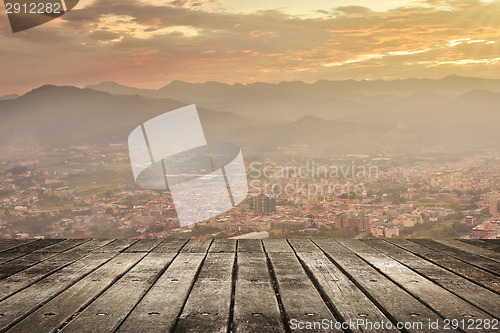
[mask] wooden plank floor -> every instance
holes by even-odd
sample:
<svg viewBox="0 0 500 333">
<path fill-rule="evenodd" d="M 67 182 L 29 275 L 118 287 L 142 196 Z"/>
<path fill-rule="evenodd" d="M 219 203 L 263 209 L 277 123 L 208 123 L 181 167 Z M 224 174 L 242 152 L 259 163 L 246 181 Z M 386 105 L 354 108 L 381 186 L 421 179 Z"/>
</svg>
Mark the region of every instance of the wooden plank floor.
<svg viewBox="0 0 500 333">
<path fill-rule="evenodd" d="M 250 240 L 191 240 L 187 241 L 143 240 L 72 240 L 0 240 L 0 332 L 303 332 L 500 332 L 500 258 L 498 243 L 485 241 L 383 240 L 284 239 Z"/>
</svg>

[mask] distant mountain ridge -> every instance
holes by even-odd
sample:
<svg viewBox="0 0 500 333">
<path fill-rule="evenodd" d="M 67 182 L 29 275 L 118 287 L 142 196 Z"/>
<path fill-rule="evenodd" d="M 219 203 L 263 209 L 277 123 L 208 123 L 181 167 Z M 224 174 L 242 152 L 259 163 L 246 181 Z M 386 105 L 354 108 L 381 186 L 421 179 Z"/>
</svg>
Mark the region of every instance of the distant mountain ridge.
<svg viewBox="0 0 500 333">
<path fill-rule="evenodd" d="M 299 81 L 276 83 L 228 84 L 215 82 L 191 83 L 175 81 L 157 90 L 128 87 L 112 82 L 86 86 L 91 89 L 109 92 L 116 95 L 138 95 L 154 98 L 171 98 L 189 103 L 193 103 L 211 109 L 235 113 L 246 117 L 250 116 L 264 121 L 283 122 L 295 121 L 308 114 L 312 114 L 321 118 L 335 120 L 356 117 L 366 109 L 375 112 L 398 111 L 404 109 L 411 111 L 428 107 L 435 109 L 473 91 L 490 91 L 493 95 L 500 92 L 500 80 L 466 77 L 451 75 L 439 80 L 429 79 L 421 79 L 357 81 L 353 80 L 339 81 L 330 81 L 322 80 L 309 84 Z M 465 95 L 465 99 L 472 98 Z"/>
<path fill-rule="evenodd" d="M 10 94 L 12 95 L 8 95 L 0 96 L 0 101 L 2 100 L 6 100 L 15 99 L 21 96 L 17 94 Z"/>
<path fill-rule="evenodd" d="M 187 90 L 204 88 L 203 96 L 207 93 L 223 93 L 230 92 L 235 93 L 245 90 L 254 92 L 263 90 L 300 89 L 319 92 L 327 90 L 344 91 L 350 91 L 355 94 L 374 95 L 393 94 L 403 96 L 425 91 L 448 95 L 454 97 L 475 89 L 489 90 L 500 93 L 500 79 L 490 79 L 470 77 L 455 75 L 450 75 L 441 79 L 406 79 L 384 80 L 341 80 L 337 81 L 329 80 L 319 80 L 311 84 L 300 81 L 292 81 L 277 83 L 267 83 L 259 82 L 247 84 L 229 84 L 212 81 L 201 83 L 192 83 L 176 80 L 158 89 L 141 89 L 124 85 L 111 81 L 85 86 L 91 89 L 105 91 L 118 95 L 133 95 L 137 94 L 152 97 L 162 97 L 166 94 L 176 95 L 183 93 Z"/>
<path fill-rule="evenodd" d="M 0 101 L 0 146 L 7 145 L 32 146 L 55 146 L 69 144 L 78 144 L 84 142 L 93 142 L 126 141 L 129 133 L 135 128 L 144 122 L 158 115 L 186 105 L 186 103 L 171 99 L 153 99 L 140 96 L 115 96 L 110 93 L 88 89 L 82 89 L 70 86 L 60 86 L 46 85 L 35 89 L 16 99 Z M 201 116 L 210 126 L 212 117 L 219 117 L 218 113 L 202 108 L 197 108 Z M 239 121 L 238 117 L 234 116 L 231 121 Z"/>
<path fill-rule="evenodd" d="M 300 148 L 312 155 L 386 152 L 417 152 L 426 150 L 465 151 L 488 149 L 500 149 L 500 133 L 497 129 L 500 119 L 500 80 L 490 80 L 449 77 L 433 83 L 449 84 L 447 88 L 434 89 L 432 84 L 423 85 L 421 80 L 404 81 L 411 86 L 390 91 L 385 87 L 376 87 L 380 94 L 376 95 L 363 94 L 349 86 L 375 84 L 351 81 L 331 83 L 319 81 L 315 84 L 292 82 L 276 84 L 259 83 L 248 85 L 228 85 L 214 82 L 193 84 L 177 81 L 160 90 L 144 90 L 128 87 L 127 94 L 118 94 L 122 89 L 120 85 L 110 82 L 100 86 L 112 89 L 114 93 L 87 88 L 83 89 L 69 86 L 42 86 L 14 99 L 0 100 L 0 146 L 11 145 L 49 147 L 68 144 L 126 142 L 128 135 L 134 128 L 155 116 L 192 103 L 197 105 L 208 141 L 228 141 L 238 143 L 246 153 L 261 157 L 269 155 L 300 153 Z M 457 95 L 442 93 L 451 86 L 472 88 Z M 170 97 L 146 96 L 145 91 Z M 404 90 L 409 94 L 399 95 Z"/>
</svg>

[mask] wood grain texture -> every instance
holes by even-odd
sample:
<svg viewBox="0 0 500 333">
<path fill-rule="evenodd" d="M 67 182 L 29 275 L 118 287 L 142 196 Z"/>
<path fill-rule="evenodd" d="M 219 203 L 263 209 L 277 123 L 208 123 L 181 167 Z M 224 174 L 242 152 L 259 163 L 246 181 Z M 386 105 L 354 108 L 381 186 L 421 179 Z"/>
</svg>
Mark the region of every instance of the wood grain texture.
<svg viewBox="0 0 500 333">
<path fill-rule="evenodd" d="M 350 322 L 355 322 L 359 320 L 369 320 L 373 322 L 388 322 L 390 321 L 374 303 L 344 274 L 321 252 L 313 251 L 310 244 L 319 250 L 314 243 L 309 240 L 296 240 L 290 242 L 297 253 L 299 258 L 307 268 L 323 292 L 328 298 L 331 304 L 342 321 Z M 374 332 L 399 332 L 396 328 L 388 329 L 376 329 L 372 327 L 367 327 L 362 330 L 355 330 L 353 331 Z M 302 246 L 295 246 L 299 244 Z"/>
<path fill-rule="evenodd" d="M 449 256 L 460 260 L 469 264 L 490 272 L 497 275 L 500 275 L 500 266 L 495 261 L 470 252 L 459 249 L 455 247 L 452 247 L 436 241 L 428 239 L 416 239 L 412 241 L 418 244 L 425 246 L 429 248 L 443 253 Z"/>
<path fill-rule="evenodd" d="M 395 324 L 417 321 L 425 322 L 429 321 L 436 321 L 440 322 L 441 332 L 448 332 L 444 328 L 444 323 L 439 315 L 415 298 L 405 290 L 401 288 L 391 280 L 363 260 L 355 253 L 337 242 L 333 242 L 330 240 L 319 240 L 314 242 L 324 250 L 330 259 L 340 266 L 343 272 L 348 275 L 351 280 L 373 300 Z M 408 329 L 409 332 L 427 332 L 426 327 L 418 328 Z"/>
<path fill-rule="evenodd" d="M 349 240 L 339 240 L 340 243 L 348 248 L 359 256 L 413 296 L 431 308 L 441 316 L 445 318 L 461 320 L 463 318 L 484 318 L 489 320 L 493 320 L 493 317 L 445 289 L 381 252 L 358 240 L 351 239 Z M 475 329 L 466 329 L 465 332 L 471 332 Z"/>
<path fill-rule="evenodd" d="M 394 245 L 382 240 L 369 240 L 364 241 L 369 245 L 393 258 L 418 273 L 435 283 L 450 291 L 485 311 L 496 318 L 500 318 L 500 295 L 497 294 L 437 265 L 420 258 L 413 254 Z"/>
<path fill-rule="evenodd" d="M 499 253 L 500 251 L 500 245 L 496 242 L 492 242 L 492 240 L 488 240 L 470 239 L 464 240 L 466 239 L 462 239 L 459 241 L 469 244 L 473 245 L 477 247 L 484 248 L 494 252 Z"/>
<path fill-rule="evenodd" d="M 320 322 L 324 320 L 335 324 L 337 320 L 324 301 L 320 293 L 315 287 L 290 246 L 285 240 L 279 240 L 279 242 L 274 242 L 274 240 L 266 240 L 264 243 L 265 251 L 268 252 L 268 245 L 275 252 L 269 252 L 268 255 L 272 268 L 288 323 L 292 325 L 296 322 Z M 316 329 L 304 329 L 305 332 L 312 332 Z M 335 329 L 331 331 L 335 331 L 343 331 Z"/>
<path fill-rule="evenodd" d="M 446 253 L 440 252 L 407 240 L 392 240 L 386 240 L 425 259 L 451 271 L 476 283 L 497 293 L 500 293 L 500 278 L 496 275 L 458 259 L 448 255 Z"/>
<path fill-rule="evenodd" d="M 284 332 L 284 328 L 283 319 L 280 313 L 279 305 L 274 291 L 270 274 L 266 261 L 266 257 L 263 251 L 259 252 L 244 252 L 238 253 L 237 265 L 238 269 L 234 300 L 234 314 L 232 326 L 235 332 L 256 332 L 260 331 L 271 332 Z M 254 244 L 261 244 L 252 240 Z"/>
<path fill-rule="evenodd" d="M 498 320 L 500 316 L 500 263 L 498 259 L 497 242 L 384 239 L 365 240 L 301 239 L 229 240 L 225 239 L 179 240 L 145 239 L 141 240 L 123 239 L 62 240 L 0 240 L 0 332 L 131 332 L 138 333 L 161 332 L 327 332 L 457 332 L 452 329 L 445 329 L 444 319 Z M 498 329 L 471 330 L 464 326 L 459 332 L 498 332 Z M 428 322 L 439 322 L 439 329 L 429 330 Z M 406 323 L 412 325 L 398 331 L 396 325 Z"/>
<path fill-rule="evenodd" d="M 85 331 L 100 332 L 113 332 L 126 317 L 147 291 L 156 281 L 159 276 L 175 256 L 173 253 L 166 254 L 150 253 L 139 262 L 139 263 L 116 282 L 69 323 L 62 331 L 67 332 L 81 332 Z"/>
<path fill-rule="evenodd" d="M 454 248 L 464 251 L 490 259 L 495 261 L 500 262 L 500 253 L 492 251 L 476 246 L 472 245 L 456 240 L 434 240 L 437 242 L 448 246 Z"/>
<path fill-rule="evenodd" d="M 121 326 L 119 327 L 118 332 L 167 332 L 173 328 L 182 309 L 200 268 L 205 258 L 206 253 L 188 253 L 180 252 L 167 269 L 160 277 L 153 286 L 132 311 Z"/>
<path fill-rule="evenodd" d="M 176 325 L 176 331 L 181 332 L 197 332 L 201 333 L 206 332 L 206 327 L 210 327 L 210 332 L 226 332 L 228 328 L 230 317 L 230 312 L 232 287 L 232 275 L 235 259 L 235 253 L 215 253 L 209 252 L 205 260 L 191 292 Z"/>
</svg>

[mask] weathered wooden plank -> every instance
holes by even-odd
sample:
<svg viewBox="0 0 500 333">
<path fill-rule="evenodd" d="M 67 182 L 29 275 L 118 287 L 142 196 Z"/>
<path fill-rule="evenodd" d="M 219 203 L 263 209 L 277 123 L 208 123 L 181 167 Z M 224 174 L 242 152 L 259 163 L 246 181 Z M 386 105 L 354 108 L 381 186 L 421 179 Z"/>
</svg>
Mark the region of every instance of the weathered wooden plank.
<svg viewBox="0 0 500 333">
<path fill-rule="evenodd" d="M 52 240 L 45 239 L 32 242 L 28 242 L 0 253 L 0 261 L 4 262 L 0 266 L 0 279 L 2 279 L 18 272 L 46 259 L 57 254 L 58 253 L 52 253 L 38 252 L 36 251 L 60 242 L 63 240 Z"/>
<path fill-rule="evenodd" d="M 293 329 L 299 323 L 310 324 L 304 327 L 304 332 L 317 332 L 319 327 L 310 326 L 314 323 L 319 323 L 324 320 L 335 325 L 337 321 L 311 280 L 310 280 L 292 249 L 286 241 L 284 243 L 264 240 L 264 248 L 270 261 L 275 280 L 278 287 L 281 300 L 289 327 Z M 333 325 L 331 332 L 340 332 L 343 330 L 337 330 Z M 270 245 L 273 252 L 268 252 L 268 244 Z M 289 251 L 286 250 L 285 245 L 289 247 Z"/>
<path fill-rule="evenodd" d="M 289 245 L 286 239 L 264 239 L 263 242 L 265 248 L 265 252 L 268 253 L 278 253 L 282 252 L 287 253 L 293 253 L 292 249 Z"/>
<path fill-rule="evenodd" d="M 19 246 L 10 249 L 3 252 L 14 253 L 29 253 L 43 248 L 57 243 L 63 241 L 62 239 L 40 239 L 42 240 L 37 240 L 33 242 L 28 242 Z"/>
<path fill-rule="evenodd" d="M 395 245 L 411 252 L 421 257 L 434 263 L 451 271 L 476 283 L 495 292 L 500 293 L 500 278 L 492 273 L 488 272 L 452 257 L 444 253 L 437 251 L 431 249 L 408 240 L 398 239 L 387 239 L 387 241 Z"/>
<path fill-rule="evenodd" d="M 123 252 L 127 253 L 140 252 L 149 252 L 152 250 L 162 242 L 162 239 L 141 239 L 125 250 Z"/>
<path fill-rule="evenodd" d="M 0 302 L 0 331 L 3 331 L 17 323 L 23 318 L 60 293 L 104 263 L 117 255 L 112 253 L 94 253 L 64 268 L 11 296 Z"/>
<path fill-rule="evenodd" d="M 30 243 L 36 242 L 37 240 L 32 239 L 30 240 L 0 240 L 0 247 L 3 251 L 0 251 L 0 265 L 26 255 L 29 252 L 18 252 L 12 251 L 14 248 Z"/>
<path fill-rule="evenodd" d="M 213 253 L 209 252 L 205 260 L 191 292 L 175 327 L 175 331 L 180 332 L 196 332 L 203 333 L 207 331 L 214 332 L 227 332 L 229 324 L 232 288 L 232 276 L 235 259 L 235 253 Z"/>
<path fill-rule="evenodd" d="M 498 262 L 464 251 L 445 245 L 429 239 L 413 239 L 412 241 L 416 243 L 446 254 L 462 261 L 490 272 L 497 275 L 500 275 L 500 265 L 498 265 Z"/>
<path fill-rule="evenodd" d="M 234 313 L 232 327 L 234 332 L 242 333 L 251 332 L 283 332 L 285 331 L 276 296 L 272 284 L 270 274 L 267 267 L 266 257 L 261 248 L 261 252 L 255 251 L 241 252 L 238 247 L 237 262 L 237 278 L 235 287 L 234 306 Z M 245 242 L 244 249 L 256 250 L 255 244 L 261 244 L 261 241 L 251 240 L 244 240 L 249 242 Z M 241 240 L 238 240 L 238 246 L 241 244 Z"/>
<path fill-rule="evenodd" d="M 58 254 L 56 253 L 32 252 L 3 264 L 0 267 L 0 280 L 5 278 L 46 260 Z"/>
<path fill-rule="evenodd" d="M 456 274 L 430 262 L 383 240 L 366 240 L 365 243 L 393 258 L 444 288 L 463 298 L 474 305 L 493 316 L 500 318 L 500 295 L 497 294 L 474 283 Z"/>
<path fill-rule="evenodd" d="M 67 239 L 59 242 L 39 249 L 32 252 L 58 253 L 61 253 L 77 246 L 88 241 L 89 241 L 89 239 L 85 240 L 86 239 Z"/>
<path fill-rule="evenodd" d="M 476 318 L 493 320 L 494 317 L 472 305 L 454 294 L 415 272 L 392 258 L 368 245 L 359 240 L 351 239 L 338 241 L 348 248 L 370 264 L 372 265 L 400 286 L 433 309 L 445 318 L 460 320 L 464 318 Z M 471 329 L 463 329 L 467 332 L 471 332 Z"/>
<path fill-rule="evenodd" d="M 132 311 L 119 328 L 117 332 L 167 332 L 172 329 L 182 308 L 197 275 L 199 269 L 207 253 L 188 253 L 180 252 L 164 273 L 160 277 Z"/>
<path fill-rule="evenodd" d="M 321 239 L 314 241 L 327 255 L 330 259 L 334 261 L 351 280 L 376 304 L 378 308 L 383 309 L 384 314 L 394 323 L 415 323 L 415 326 L 422 322 L 422 327 L 414 326 L 407 329 L 408 332 L 429 332 L 428 326 L 425 324 L 429 322 L 438 322 L 440 329 L 434 330 L 437 332 L 450 332 L 444 329 L 444 322 L 441 317 L 420 302 L 405 290 L 401 288 L 364 261 L 354 253 L 337 242 Z"/>
<path fill-rule="evenodd" d="M 114 332 L 126 317 L 164 270 L 175 256 L 175 253 L 149 253 L 134 267 L 93 302 L 66 326 L 61 330 L 64 332 Z"/>
<path fill-rule="evenodd" d="M 209 252 L 214 253 L 231 253 L 236 252 L 236 248 L 237 242 L 236 240 L 222 239 L 215 239 L 210 247 Z"/>
<path fill-rule="evenodd" d="M 323 251 L 316 246 L 310 239 L 289 239 L 288 241 L 291 246 L 296 253 L 300 252 L 301 253 L 312 253 L 323 254 Z"/>
<path fill-rule="evenodd" d="M 0 266 L 6 263 L 26 255 L 26 253 L 4 253 L 0 254 Z"/>
<path fill-rule="evenodd" d="M 0 300 L 1 300 L 18 291 L 32 284 L 50 274 L 60 269 L 85 256 L 90 254 L 90 251 L 95 250 L 105 245 L 110 241 L 104 240 L 91 240 L 83 243 L 60 254 L 52 257 L 6 278 L 0 282 Z"/>
<path fill-rule="evenodd" d="M 459 250 L 474 254 L 497 262 L 497 266 L 500 261 L 500 253 L 495 252 L 488 250 L 456 240 L 434 240 L 437 242 L 453 248 L 459 249 Z"/>
<path fill-rule="evenodd" d="M 70 287 L 43 306 L 32 313 L 9 330 L 12 332 L 51 332 L 55 330 L 98 296 L 146 255 L 143 253 L 120 253 L 120 254 L 93 272 Z"/>
<path fill-rule="evenodd" d="M 24 240 L 1 240 L 0 243 L 0 252 L 6 251 L 22 245 L 37 241 L 34 239 L 28 239 Z"/>
<path fill-rule="evenodd" d="M 463 318 L 485 319 L 500 316 L 499 295 L 491 291 L 500 286 L 500 276 L 441 251 L 410 242 L 409 251 L 397 244 L 399 240 L 341 241 L 345 246 L 333 240 L 318 240 L 322 250 L 309 240 L 254 240 L 222 241 L 216 240 L 162 241 L 155 247 L 144 244 L 125 254 L 139 256 L 137 265 L 111 278 L 106 274 L 107 284 L 97 292 L 81 285 L 84 280 L 110 263 L 111 259 L 134 244 L 135 240 L 107 240 L 98 247 L 97 241 L 68 240 L 44 246 L 35 245 L 30 252 L 0 252 L 0 264 L 3 256 L 13 264 L 28 266 L 0 281 L 0 332 L 13 327 L 17 330 L 52 331 L 60 328 L 69 332 L 89 331 L 162 332 L 174 329 L 179 332 L 190 331 L 276 332 L 291 331 L 292 321 L 319 325 L 330 319 L 333 327 L 337 320 L 344 321 L 360 319 L 373 322 L 423 322 L 439 320 L 442 331 L 446 311 L 475 309 L 477 313 L 467 312 Z M 437 242 L 439 246 L 458 255 L 462 253 L 499 263 L 480 254 L 498 254 L 487 250 L 477 252 L 464 243 L 466 247 Z M 349 331 L 385 331 L 365 323 Z M 74 302 L 67 295 L 61 305 L 56 300 L 76 287 L 81 291 L 72 293 Z M 426 325 L 407 332 L 430 332 Z M 41 309 L 51 309 L 46 315 L 35 317 Z M 316 293 L 311 302 L 310 292 Z M 324 327 L 316 326 L 315 333 Z"/>
<path fill-rule="evenodd" d="M 487 249 L 496 253 L 500 253 L 500 245 L 490 241 L 485 240 L 473 239 L 460 239 L 460 241 L 469 244 L 486 249 Z"/>
<path fill-rule="evenodd" d="M 347 247 L 379 270 L 417 298 L 428 305 L 442 316 L 449 319 L 455 319 L 460 320 L 464 318 L 494 319 L 491 315 L 474 306 L 442 287 L 434 283 L 425 277 L 420 275 L 392 258 L 370 246 L 357 240 L 340 240 L 338 241 Z M 470 329 L 464 329 L 464 331 L 470 331 Z"/>
<path fill-rule="evenodd" d="M 212 241 L 211 239 L 205 239 L 201 240 L 195 239 L 190 239 L 182 249 L 181 252 L 184 253 L 206 253 L 211 245 Z"/>
<path fill-rule="evenodd" d="M 137 242 L 137 240 L 129 239 L 117 239 L 115 240 L 109 240 L 109 243 L 105 244 L 107 245 L 96 249 L 92 251 L 94 252 L 109 253 L 115 253 L 122 252 Z"/>
<path fill-rule="evenodd" d="M 108 239 L 92 239 L 87 242 L 83 243 L 80 245 L 64 252 L 65 253 L 76 253 L 83 254 L 91 252 L 95 252 L 104 251 L 104 249 L 108 248 L 113 241 L 114 240 Z"/>
<path fill-rule="evenodd" d="M 17 252 L 13 250 L 18 247 L 31 243 L 38 241 L 34 239 L 30 239 L 28 240 L 0 240 L 0 265 L 18 258 L 23 256 L 27 254 L 27 252 Z"/>
<path fill-rule="evenodd" d="M 333 324 L 338 322 L 323 300 L 320 294 L 316 289 L 299 262 L 294 253 L 280 252 L 270 252 L 268 255 L 274 273 L 280 296 L 287 319 L 287 323 L 292 329 L 299 323 L 310 323 L 327 321 Z M 308 332 L 313 332 L 318 331 L 318 327 L 310 326 L 305 326 L 303 331 Z M 342 332 L 338 330 L 333 327 L 332 331 Z"/>
<path fill-rule="evenodd" d="M 299 258 L 310 272 L 323 294 L 327 296 L 333 309 L 334 307 L 340 322 L 362 322 L 366 320 L 374 323 L 387 322 L 391 322 L 362 291 L 332 263 L 316 245 L 309 240 L 290 240 L 291 245 L 295 250 Z M 391 328 L 377 328 L 368 326 L 364 327 L 360 325 L 359 329 L 353 328 L 352 332 L 400 332 L 395 327 Z M 310 246 L 311 245 L 320 251 L 314 251 Z M 308 241 L 310 245 L 306 245 Z"/>
<path fill-rule="evenodd" d="M 4 253 L 0 258 L 0 265 L 2 265 L 8 262 L 23 256 L 27 254 L 25 253 Z"/>
<path fill-rule="evenodd" d="M 156 253 L 176 253 L 180 251 L 187 242 L 187 240 L 165 240 L 152 250 L 151 252 Z"/>
<path fill-rule="evenodd" d="M 237 252 L 240 253 L 245 252 L 249 252 L 264 253 L 261 240 L 255 239 L 239 239 L 237 245 Z"/>
</svg>

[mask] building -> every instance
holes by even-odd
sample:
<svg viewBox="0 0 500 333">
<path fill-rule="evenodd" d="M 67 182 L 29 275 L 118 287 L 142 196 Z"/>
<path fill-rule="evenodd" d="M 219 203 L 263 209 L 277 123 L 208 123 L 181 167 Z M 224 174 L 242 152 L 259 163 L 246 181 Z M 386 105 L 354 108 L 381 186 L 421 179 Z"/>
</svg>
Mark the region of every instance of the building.
<svg viewBox="0 0 500 333">
<path fill-rule="evenodd" d="M 386 238 L 391 238 L 400 236 L 399 235 L 399 228 L 396 226 L 392 226 L 394 227 L 386 227 L 384 231 L 384 234 Z"/>
<path fill-rule="evenodd" d="M 493 218 L 480 224 L 473 228 L 472 231 L 471 237 L 474 238 L 480 238 L 478 239 L 487 238 L 497 238 L 500 234 L 500 219 L 497 219 Z"/>
<path fill-rule="evenodd" d="M 494 196 L 490 197 L 490 202 L 489 209 L 490 215 L 494 215 L 498 214 L 498 204 L 499 200 L 498 196 Z"/>
<path fill-rule="evenodd" d="M 495 232 L 490 226 L 486 225 L 480 225 L 473 228 L 471 235 L 472 238 L 479 239 L 487 238 L 495 236 Z"/>
<path fill-rule="evenodd" d="M 250 200 L 250 204 L 251 208 L 256 214 L 261 215 L 272 215 L 276 213 L 276 199 L 269 196 L 265 195 L 262 194 L 255 197 Z"/>
<path fill-rule="evenodd" d="M 466 216 L 465 219 L 465 224 L 468 226 L 474 226 L 475 224 L 475 220 L 473 216 Z"/>
<path fill-rule="evenodd" d="M 335 226 L 338 229 L 343 229 L 348 227 L 353 228 L 357 227 L 359 231 L 363 232 L 370 230 L 369 223 L 369 218 L 361 214 L 357 213 L 343 213 L 336 217 Z"/>
</svg>

